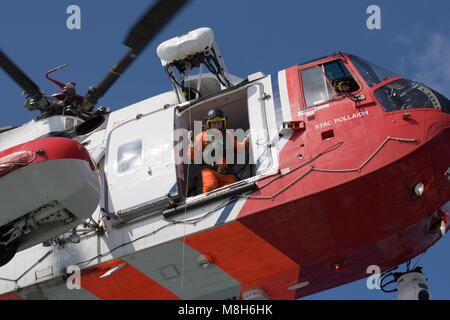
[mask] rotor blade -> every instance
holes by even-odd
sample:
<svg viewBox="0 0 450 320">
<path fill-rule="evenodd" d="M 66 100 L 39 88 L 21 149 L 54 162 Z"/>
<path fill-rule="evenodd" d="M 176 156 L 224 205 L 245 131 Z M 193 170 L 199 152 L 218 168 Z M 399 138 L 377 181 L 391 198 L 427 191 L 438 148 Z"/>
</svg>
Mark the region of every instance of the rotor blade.
<svg viewBox="0 0 450 320">
<path fill-rule="evenodd" d="M 0 65 L 3 69 L 22 89 L 33 99 L 37 101 L 41 99 L 43 96 L 38 87 L 26 74 L 22 72 L 20 68 L 18 67 L 0 50 Z"/>
<path fill-rule="evenodd" d="M 128 35 L 124 42 L 125 45 L 133 49 L 137 53 L 144 49 L 147 45 L 173 17 L 189 0 L 160 0 L 137 22 Z"/>
<path fill-rule="evenodd" d="M 110 71 L 100 83 L 97 87 L 91 87 L 85 97 L 82 105 L 85 111 L 91 112 L 97 103 L 98 99 L 102 97 L 105 93 L 115 82 L 148 44 L 170 20 L 189 0 L 159 0 L 135 25 L 128 34 L 124 44 L 131 48 Z"/>
</svg>

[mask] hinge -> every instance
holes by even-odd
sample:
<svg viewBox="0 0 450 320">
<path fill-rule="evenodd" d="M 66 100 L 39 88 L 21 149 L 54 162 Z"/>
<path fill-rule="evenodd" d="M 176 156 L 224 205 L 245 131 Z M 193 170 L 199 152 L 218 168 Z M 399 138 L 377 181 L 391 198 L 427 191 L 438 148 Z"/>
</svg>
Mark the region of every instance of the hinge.
<svg viewBox="0 0 450 320">
<path fill-rule="evenodd" d="M 261 101 L 271 98 L 271 96 L 264 92 L 264 95 L 257 100 L 260 101 Z"/>
</svg>

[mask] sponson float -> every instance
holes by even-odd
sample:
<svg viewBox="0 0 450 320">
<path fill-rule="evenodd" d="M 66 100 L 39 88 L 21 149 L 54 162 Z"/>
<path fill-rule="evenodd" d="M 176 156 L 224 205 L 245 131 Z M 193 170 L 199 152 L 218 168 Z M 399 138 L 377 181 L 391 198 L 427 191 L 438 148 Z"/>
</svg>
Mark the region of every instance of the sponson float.
<svg viewBox="0 0 450 320">
<path fill-rule="evenodd" d="M 0 213 L 0 229 L 2 233 L 0 249 L 1 265 L 7 263 L 13 256 L 16 250 L 22 250 L 55 237 L 81 224 L 83 220 L 89 218 L 98 205 L 100 187 L 98 171 L 86 149 L 80 144 L 74 140 L 60 137 L 48 137 L 31 141 L 0 151 Z"/>
</svg>

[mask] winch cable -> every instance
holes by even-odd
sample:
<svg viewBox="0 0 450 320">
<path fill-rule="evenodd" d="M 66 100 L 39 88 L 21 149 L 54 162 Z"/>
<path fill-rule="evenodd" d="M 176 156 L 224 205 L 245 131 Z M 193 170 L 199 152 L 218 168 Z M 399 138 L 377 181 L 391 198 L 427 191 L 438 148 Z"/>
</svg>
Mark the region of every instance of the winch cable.
<svg viewBox="0 0 450 320">
<path fill-rule="evenodd" d="M 396 272 L 392 272 L 398 268 L 397 266 L 386 271 L 381 274 L 379 282 L 380 288 L 383 292 L 388 293 L 396 292 L 397 290 L 397 288 L 395 288 L 391 290 L 387 290 L 386 287 L 391 284 L 396 282 L 395 276 Z M 393 279 L 385 283 L 384 282 L 388 277 L 393 277 Z"/>
<path fill-rule="evenodd" d="M 183 291 L 184 287 L 184 269 L 185 253 L 185 249 L 186 243 L 185 245 L 186 233 L 186 224 L 184 224 L 183 227 L 183 232 L 182 251 L 182 255 L 181 278 L 181 291 Z M 187 171 L 185 191 L 185 199 L 187 199 L 189 194 L 189 180 L 191 159 L 187 164 Z M 191 122 L 192 118 L 191 112 L 191 108 L 188 109 L 188 113 L 189 131 L 193 130 L 192 129 L 192 126 Z M 191 82 L 188 82 L 188 91 L 187 96 L 189 102 L 191 99 Z M 187 71 L 188 71 L 186 76 L 189 77 L 191 69 L 191 67 L 189 63 L 188 66 Z M 184 214 L 184 219 L 186 219 L 187 211 L 187 207 L 185 207 Z M 188 148 L 187 152 L 190 152 L 190 148 Z M 188 138 L 189 140 L 189 136 L 188 134 Z M 189 143 L 192 141 L 188 141 Z M 195 136 L 194 139 L 195 141 Z M 184 153 L 183 156 L 184 158 Z"/>
<path fill-rule="evenodd" d="M 379 285 L 381 290 L 386 293 L 390 293 L 398 291 L 398 289 L 396 288 L 390 290 L 386 289 L 386 287 L 393 283 L 396 283 L 400 276 L 406 273 L 421 270 L 421 269 L 422 268 L 417 266 L 420 261 L 426 252 L 422 252 L 420 256 L 415 263 L 413 267 L 410 267 L 411 263 L 410 259 L 406 264 L 406 272 L 392 272 L 397 269 L 398 269 L 398 266 L 394 267 L 383 272 L 380 276 Z M 393 279 L 385 283 L 385 280 L 389 278 L 390 276 Z"/>
</svg>

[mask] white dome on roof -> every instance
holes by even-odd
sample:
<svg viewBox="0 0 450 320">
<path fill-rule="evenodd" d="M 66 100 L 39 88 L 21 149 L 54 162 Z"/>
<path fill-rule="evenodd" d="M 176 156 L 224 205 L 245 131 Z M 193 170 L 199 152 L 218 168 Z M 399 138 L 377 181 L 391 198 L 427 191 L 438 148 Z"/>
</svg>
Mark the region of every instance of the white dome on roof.
<svg viewBox="0 0 450 320">
<path fill-rule="evenodd" d="M 182 60 L 191 55 L 209 50 L 214 42 L 214 35 L 213 30 L 207 27 L 203 27 L 189 32 L 189 33 L 173 38 L 162 43 L 158 46 L 157 51 L 158 56 L 164 66 L 178 60 Z"/>
</svg>

